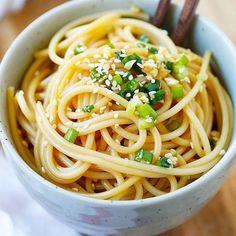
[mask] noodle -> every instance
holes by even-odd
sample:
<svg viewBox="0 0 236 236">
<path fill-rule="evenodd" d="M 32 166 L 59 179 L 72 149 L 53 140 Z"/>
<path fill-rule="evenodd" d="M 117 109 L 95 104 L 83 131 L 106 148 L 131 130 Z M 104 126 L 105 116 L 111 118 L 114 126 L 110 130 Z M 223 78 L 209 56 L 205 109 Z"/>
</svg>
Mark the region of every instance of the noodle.
<svg viewBox="0 0 236 236">
<path fill-rule="evenodd" d="M 27 164 L 39 174 L 58 186 L 85 196 L 102 199 L 121 200 L 135 200 L 162 195 L 176 190 L 190 183 L 208 171 L 220 160 L 229 144 L 232 130 L 232 105 L 227 93 L 209 68 L 211 53 L 207 52 L 201 57 L 184 48 L 176 47 L 165 31 L 157 28 L 144 21 L 149 18 L 142 12 L 115 11 L 102 14 L 98 14 L 73 21 L 58 31 L 51 40 L 47 49 L 35 52 L 33 62 L 23 78 L 20 90 L 16 92 L 12 86 L 8 90 L 9 120 L 12 134 L 17 150 Z"/>
</svg>

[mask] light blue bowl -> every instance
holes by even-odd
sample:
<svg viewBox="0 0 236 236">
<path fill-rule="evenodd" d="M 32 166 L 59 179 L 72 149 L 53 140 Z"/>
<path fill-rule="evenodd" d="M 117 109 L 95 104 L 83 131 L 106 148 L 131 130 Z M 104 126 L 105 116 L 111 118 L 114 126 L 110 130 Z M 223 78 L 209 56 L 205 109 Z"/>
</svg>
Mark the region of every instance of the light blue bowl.
<svg viewBox="0 0 236 236">
<path fill-rule="evenodd" d="M 177 226 L 184 222 L 201 209 L 215 194 L 223 183 L 225 176 L 233 164 L 236 150 L 235 135 L 235 116 L 232 141 L 225 155 L 214 168 L 193 183 L 174 192 L 158 197 L 143 200 L 127 201 L 119 201 L 99 200 L 83 197 L 60 188 L 42 178 L 26 165 L 17 152 L 14 146 L 10 133 L 7 118 L 6 89 L 10 86 L 18 86 L 24 73 L 32 60 L 32 55 L 34 51 L 47 45 L 50 38 L 58 29 L 73 19 L 96 12 L 113 9 L 128 8 L 134 4 L 139 6 L 153 16 L 158 0 L 148 0 L 81 0 L 69 2 L 50 11 L 39 18 L 29 26 L 19 35 L 6 54 L 1 64 L 0 73 L 0 130 L 3 147 L 19 179 L 31 195 L 37 201 L 49 212 L 62 222 L 81 232 L 93 235 L 132 235 L 139 236 L 157 234 Z M 197 15 L 185 43 L 197 53 L 203 54 L 205 50 L 212 50 L 214 57 L 213 66 L 229 93 L 233 102 L 235 111 L 236 95 L 235 71 L 236 65 L 236 49 L 224 33 L 207 20 Z M 179 9 L 173 5 L 168 18 L 167 26 L 170 30 L 176 21 Z"/>
</svg>

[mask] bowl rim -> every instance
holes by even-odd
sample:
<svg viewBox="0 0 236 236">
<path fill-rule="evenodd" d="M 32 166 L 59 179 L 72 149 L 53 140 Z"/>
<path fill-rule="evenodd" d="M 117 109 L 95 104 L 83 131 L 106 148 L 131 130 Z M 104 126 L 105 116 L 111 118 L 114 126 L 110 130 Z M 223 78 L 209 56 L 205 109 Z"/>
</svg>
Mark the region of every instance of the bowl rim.
<svg viewBox="0 0 236 236">
<path fill-rule="evenodd" d="M 1 142 L 15 162 L 23 172 L 28 172 L 28 174 L 38 181 L 48 189 L 71 199 L 108 207 L 112 206 L 121 207 L 131 207 L 140 205 L 145 206 L 164 202 L 184 195 L 196 189 L 205 183 L 205 184 L 209 181 L 228 164 L 233 162 L 235 158 L 234 156 L 236 152 L 236 138 L 232 136 L 231 141 L 225 155 L 220 160 L 219 162 L 206 173 L 202 176 L 193 182 L 181 188 L 169 193 L 159 196 L 149 198 L 145 199 L 135 200 L 105 200 L 99 199 L 83 196 L 77 193 L 61 188 L 58 186 L 45 179 L 28 166 L 27 164 L 21 157 L 16 150 L 15 145 L 10 142 L 9 138 L 10 134 L 7 133 L 3 127 L 2 118 L 4 112 L 0 106 L 0 134 Z M 11 57 L 11 53 L 15 47 L 19 47 L 18 43 L 26 32 L 30 31 L 38 26 L 44 19 L 49 18 L 54 16 L 51 15 L 57 14 L 61 11 L 67 10 L 82 3 L 90 4 L 95 2 L 95 0 L 81 0 L 79 1 L 73 1 L 64 3 L 48 11 L 37 18 L 31 23 L 18 35 L 5 54 L 2 60 L 0 67 L 0 75 L 1 75 L 5 64 L 7 64 Z M 234 45 L 231 40 L 227 37 L 225 33 L 221 30 L 213 23 L 205 17 L 197 15 L 196 20 L 201 22 L 221 37 L 225 45 L 230 48 L 236 59 L 236 49 Z M 3 80 L 3 76 L 0 77 L 0 86 Z M 0 95 L 4 94 L 1 89 Z M 177 7 L 176 3 L 171 5 Z M 236 125 L 234 120 L 233 126 Z"/>
</svg>

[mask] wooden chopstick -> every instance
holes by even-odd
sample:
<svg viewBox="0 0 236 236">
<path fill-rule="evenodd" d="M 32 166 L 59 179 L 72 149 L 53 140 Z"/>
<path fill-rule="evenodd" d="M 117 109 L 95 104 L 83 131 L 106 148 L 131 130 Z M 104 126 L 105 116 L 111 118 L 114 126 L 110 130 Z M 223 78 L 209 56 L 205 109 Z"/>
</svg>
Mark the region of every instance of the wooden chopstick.
<svg viewBox="0 0 236 236">
<path fill-rule="evenodd" d="M 154 17 L 152 21 L 153 25 L 154 25 L 159 28 L 162 27 L 163 24 L 169 8 L 170 4 L 170 0 L 160 0 L 158 5 L 156 9 L 156 11 Z"/>
<path fill-rule="evenodd" d="M 187 33 L 193 18 L 195 13 L 195 11 L 199 2 L 199 0 L 186 0 L 177 24 L 174 31 L 172 35 L 172 38 L 175 44 L 180 46 L 183 42 Z"/>
</svg>

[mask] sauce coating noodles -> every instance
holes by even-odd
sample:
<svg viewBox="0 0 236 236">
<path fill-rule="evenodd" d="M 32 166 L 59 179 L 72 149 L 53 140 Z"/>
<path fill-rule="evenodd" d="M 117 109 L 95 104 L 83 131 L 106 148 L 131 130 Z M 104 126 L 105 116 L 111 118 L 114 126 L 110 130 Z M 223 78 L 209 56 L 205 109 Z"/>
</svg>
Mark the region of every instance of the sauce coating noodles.
<svg viewBox="0 0 236 236">
<path fill-rule="evenodd" d="M 33 62 L 25 74 L 19 91 L 15 91 L 13 87 L 8 88 L 8 99 L 9 119 L 13 138 L 18 151 L 27 164 L 45 178 L 61 187 L 85 196 L 102 199 L 121 200 L 135 200 L 157 196 L 174 191 L 190 183 L 212 168 L 222 157 L 230 142 L 232 126 L 232 104 L 226 92 L 209 68 L 210 52 L 201 57 L 188 50 L 176 46 L 164 31 L 146 22 L 148 18 L 143 12 L 115 11 L 83 18 L 73 21 L 58 31 L 51 39 L 48 48 L 35 53 Z"/>
</svg>

